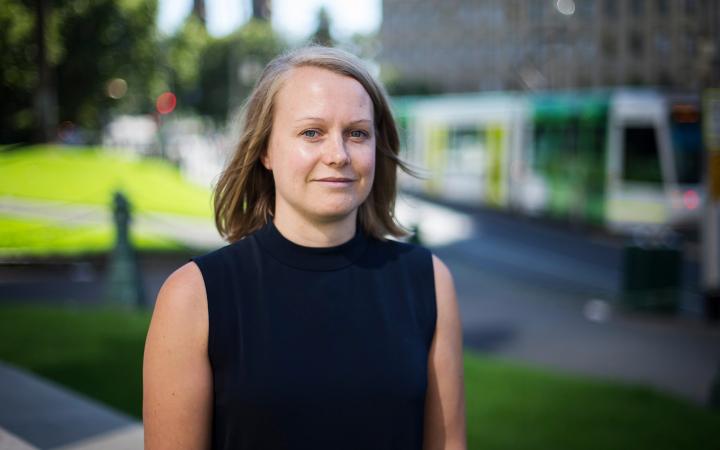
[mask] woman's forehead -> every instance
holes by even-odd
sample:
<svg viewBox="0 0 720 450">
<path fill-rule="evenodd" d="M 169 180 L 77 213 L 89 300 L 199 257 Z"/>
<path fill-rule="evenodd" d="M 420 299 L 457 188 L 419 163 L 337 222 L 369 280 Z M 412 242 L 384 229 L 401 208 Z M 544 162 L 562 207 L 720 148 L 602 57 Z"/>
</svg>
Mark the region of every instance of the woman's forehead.
<svg viewBox="0 0 720 450">
<path fill-rule="evenodd" d="M 340 114 L 346 116 L 352 116 L 352 120 L 373 120 L 373 104 L 369 95 L 361 83 L 351 77 L 339 74 L 326 69 L 309 66 L 304 66 L 291 70 L 279 91 L 276 100 L 276 113 L 292 119 L 299 116 L 318 117 Z"/>
</svg>

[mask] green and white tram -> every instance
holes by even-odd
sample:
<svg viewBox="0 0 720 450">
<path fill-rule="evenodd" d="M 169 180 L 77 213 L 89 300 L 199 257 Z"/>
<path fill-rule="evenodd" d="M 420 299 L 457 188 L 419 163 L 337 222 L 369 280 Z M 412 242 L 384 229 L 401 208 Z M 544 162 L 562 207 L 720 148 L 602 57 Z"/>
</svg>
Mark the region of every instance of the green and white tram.
<svg viewBox="0 0 720 450">
<path fill-rule="evenodd" d="M 400 178 L 404 188 L 443 200 L 517 210 L 528 214 L 601 224 L 620 231 L 639 226 L 684 226 L 696 223 L 701 199 L 700 176 L 702 154 L 698 99 L 691 96 L 668 96 L 652 91 L 619 90 L 608 92 L 549 93 L 532 95 L 514 94 L 488 94 L 454 95 L 394 99 L 406 153 L 405 157 L 412 165 L 427 171 L 424 179 Z"/>
</svg>

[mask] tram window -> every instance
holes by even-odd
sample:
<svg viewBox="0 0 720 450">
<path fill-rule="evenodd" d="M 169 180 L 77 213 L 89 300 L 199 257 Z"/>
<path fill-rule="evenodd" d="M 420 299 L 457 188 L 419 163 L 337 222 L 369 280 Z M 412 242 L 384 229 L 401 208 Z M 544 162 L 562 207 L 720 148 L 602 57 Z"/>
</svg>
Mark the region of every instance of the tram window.
<svg viewBox="0 0 720 450">
<path fill-rule="evenodd" d="M 486 135 L 485 130 L 476 126 L 460 126 L 449 129 L 448 144 L 449 149 L 448 162 L 450 167 L 467 171 L 480 170 L 480 164 L 477 159 L 481 157 L 486 144 Z"/>
<path fill-rule="evenodd" d="M 534 165 L 537 169 L 544 170 L 559 170 L 564 167 L 567 167 L 568 158 L 574 158 L 577 152 L 578 136 L 579 128 L 576 121 L 568 121 L 561 123 L 537 123 L 534 131 L 535 151 Z"/>
<path fill-rule="evenodd" d="M 462 150 L 468 148 L 477 148 L 483 145 L 484 141 L 485 141 L 484 130 L 474 127 L 459 127 L 450 129 L 449 142 L 449 147 L 453 150 Z"/>
<path fill-rule="evenodd" d="M 623 131 L 624 154 L 623 157 L 623 180 L 635 182 L 656 183 L 662 183 L 662 178 L 655 128 L 651 127 L 626 127 Z"/>
<path fill-rule="evenodd" d="M 677 170 L 677 179 L 680 184 L 696 184 L 700 182 L 701 177 L 702 151 L 701 128 L 699 120 L 692 122 L 671 122 L 671 132 Z"/>
</svg>

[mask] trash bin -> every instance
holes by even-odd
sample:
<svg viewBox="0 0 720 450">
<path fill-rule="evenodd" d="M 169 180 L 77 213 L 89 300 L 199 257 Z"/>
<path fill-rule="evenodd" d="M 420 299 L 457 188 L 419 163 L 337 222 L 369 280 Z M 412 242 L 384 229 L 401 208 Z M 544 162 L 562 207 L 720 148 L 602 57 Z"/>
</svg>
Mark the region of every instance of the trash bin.
<svg viewBox="0 0 720 450">
<path fill-rule="evenodd" d="M 680 239 L 676 235 L 666 231 L 649 234 L 637 235 L 625 245 L 623 252 L 622 289 L 621 301 L 623 306 L 629 309 L 665 313 L 673 313 L 677 311 L 680 301 L 682 282 L 682 255 Z"/>
</svg>

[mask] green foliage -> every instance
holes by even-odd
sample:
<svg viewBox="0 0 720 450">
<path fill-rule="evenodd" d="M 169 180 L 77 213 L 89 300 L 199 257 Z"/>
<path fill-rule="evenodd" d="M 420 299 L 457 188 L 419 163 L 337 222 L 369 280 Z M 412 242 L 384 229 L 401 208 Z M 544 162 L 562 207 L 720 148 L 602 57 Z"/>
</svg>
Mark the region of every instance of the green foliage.
<svg viewBox="0 0 720 450">
<path fill-rule="evenodd" d="M 71 121 L 86 129 L 97 130 L 110 111 L 133 112 L 145 112 L 150 110 L 154 96 L 160 93 L 163 85 L 156 62 L 158 54 L 155 19 L 157 11 L 157 0 L 72 0 L 64 2 L 48 2 L 49 9 L 45 40 L 57 95 L 60 121 Z M 0 0 L 0 117 L 0 142 L 28 141 L 36 120 L 33 109 L 34 93 L 38 80 L 36 63 L 37 47 L 35 40 L 35 3 L 18 0 Z M 118 101 L 107 97 L 106 85 L 112 78 L 123 78 L 129 86 L 128 94 Z"/>
<path fill-rule="evenodd" d="M 274 31 L 268 22 L 259 20 L 251 20 L 235 32 L 223 38 L 211 40 L 200 60 L 200 91 L 202 95 L 197 105 L 197 112 L 209 116 L 218 121 L 225 121 L 243 101 L 248 94 L 266 64 L 285 49 L 285 43 Z"/>
<path fill-rule="evenodd" d="M 37 81 L 37 72 L 35 66 L 35 45 L 33 41 L 34 19 L 33 13 L 21 0 L 0 0 L 0 99 L 0 142 L 10 142 L 14 140 L 29 140 L 32 131 L 33 121 L 33 89 Z"/>
<path fill-rule="evenodd" d="M 67 3 L 54 13 L 59 15 L 62 26 L 60 39 L 65 49 L 65 56 L 57 65 L 59 121 L 69 120 L 89 129 L 98 129 L 103 118 L 112 110 L 127 112 L 147 112 L 151 110 L 154 97 L 160 93 L 162 85 L 156 61 L 159 50 L 157 46 L 155 19 L 157 12 L 157 1 L 137 1 L 97 0 L 92 2 L 78 0 Z M 127 96 L 117 100 L 110 98 L 106 91 L 107 82 L 115 78 L 125 79 L 128 85 Z"/>
<path fill-rule="evenodd" d="M 127 194 L 134 209 L 140 212 L 166 212 L 197 216 L 212 217 L 210 190 L 193 185 L 184 180 L 178 170 L 167 162 L 159 159 L 133 159 L 114 153 L 94 148 L 48 146 L 37 146 L 0 153 L 0 195 L 41 199 L 84 204 L 109 205 L 114 191 L 120 188 Z"/>
<path fill-rule="evenodd" d="M 199 85 L 201 58 L 210 41 L 210 37 L 202 21 L 194 15 L 190 15 L 176 34 L 169 38 L 165 44 L 168 49 L 167 54 L 167 63 L 170 70 L 172 86 L 178 97 L 180 109 L 191 108 L 196 105 L 200 94 Z"/>
<path fill-rule="evenodd" d="M 71 0 L 64 2 L 50 2 L 46 39 L 49 59 L 57 98 L 59 123 L 69 121 L 88 131 L 85 136 L 96 142 L 99 128 L 115 113 L 152 113 L 155 99 L 165 90 L 172 88 L 178 96 L 180 110 L 208 115 L 220 123 L 242 103 L 266 63 L 286 47 L 267 21 L 251 21 L 229 36 L 219 39 L 210 38 L 200 20 L 191 15 L 177 33 L 164 41 L 160 41 L 156 28 L 157 0 Z M 36 63 L 37 46 L 34 40 L 35 20 L 34 4 L 18 0 L 0 0 L 0 143 L 25 142 L 30 141 L 36 121 L 33 105 L 38 78 Z M 125 80 L 128 87 L 127 94 L 117 99 L 111 98 L 107 91 L 108 82 L 117 78 Z"/>
</svg>

